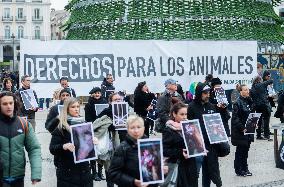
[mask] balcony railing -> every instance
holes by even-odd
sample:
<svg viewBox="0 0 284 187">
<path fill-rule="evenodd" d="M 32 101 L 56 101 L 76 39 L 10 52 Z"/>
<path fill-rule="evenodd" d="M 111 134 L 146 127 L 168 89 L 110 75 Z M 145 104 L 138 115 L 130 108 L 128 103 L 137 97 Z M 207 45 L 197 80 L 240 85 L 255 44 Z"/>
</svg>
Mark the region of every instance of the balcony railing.
<svg viewBox="0 0 284 187">
<path fill-rule="evenodd" d="M 40 38 L 38 39 L 35 38 L 37 37 L 33 36 L 24 36 L 23 39 L 29 39 L 38 40 L 44 41 L 51 40 L 51 37 L 49 36 L 40 36 Z M 12 43 L 12 41 L 13 41 L 11 37 L 8 37 L 8 38 L 4 36 L 0 36 L 0 43 L 3 42 L 8 43 Z M 20 42 L 20 38 L 16 37 L 14 40 L 15 44 L 16 43 Z"/>
<path fill-rule="evenodd" d="M 13 16 L 7 17 L 2 16 L 2 21 L 5 22 L 12 22 L 13 20 Z"/>
<path fill-rule="evenodd" d="M 15 21 L 20 22 L 24 22 L 28 19 L 25 18 L 27 17 L 25 16 L 21 17 L 15 17 Z"/>
<path fill-rule="evenodd" d="M 43 21 L 43 16 L 35 17 L 34 15 L 32 18 L 32 21 Z"/>
<path fill-rule="evenodd" d="M 12 0 L 2 0 L 2 2 L 12 2 Z"/>
<path fill-rule="evenodd" d="M 16 2 L 25 2 L 25 0 L 16 0 Z"/>
<path fill-rule="evenodd" d="M 32 0 L 32 2 L 41 3 L 42 3 L 42 0 Z"/>
</svg>

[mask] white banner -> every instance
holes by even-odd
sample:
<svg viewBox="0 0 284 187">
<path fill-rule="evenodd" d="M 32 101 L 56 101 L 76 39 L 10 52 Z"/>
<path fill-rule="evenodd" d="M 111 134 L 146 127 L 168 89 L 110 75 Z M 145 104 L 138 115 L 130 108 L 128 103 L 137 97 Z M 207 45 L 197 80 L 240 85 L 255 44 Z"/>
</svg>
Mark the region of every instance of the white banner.
<svg viewBox="0 0 284 187">
<path fill-rule="evenodd" d="M 189 85 L 193 82 L 204 81 L 206 74 L 213 74 L 214 77 L 218 77 L 222 80 L 224 89 L 234 89 L 236 83 L 249 84 L 250 86 L 252 78 L 257 74 L 257 41 L 159 41 L 155 40 L 121 41 L 49 41 L 21 40 L 21 53 L 20 76 L 27 74 L 31 76 L 32 80 L 32 87 L 37 93 L 38 97 L 51 97 L 54 90 L 60 87 L 59 80 L 63 75 L 69 77 L 70 87 L 75 89 L 77 96 L 87 96 L 90 90 L 95 86 L 100 86 L 106 74 L 112 74 L 115 80 L 114 85 L 117 91 L 126 90 L 127 93 L 133 93 L 135 88 L 139 82 L 146 81 L 149 87 L 151 92 L 164 92 L 164 81 L 169 78 L 177 80 L 182 86 L 185 91 L 189 89 Z"/>
</svg>

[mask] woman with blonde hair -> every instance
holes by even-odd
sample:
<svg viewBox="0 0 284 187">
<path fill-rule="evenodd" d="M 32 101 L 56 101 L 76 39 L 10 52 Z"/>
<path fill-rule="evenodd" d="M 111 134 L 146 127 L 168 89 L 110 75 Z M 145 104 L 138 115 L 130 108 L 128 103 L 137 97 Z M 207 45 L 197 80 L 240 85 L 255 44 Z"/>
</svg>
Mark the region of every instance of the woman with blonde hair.
<svg viewBox="0 0 284 187">
<path fill-rule="evenodd" d="M 60 114 L 57 121 L 53 122 L 58 124 L 56 129 L 52 132 L 52 136 L 49 149 L 54 156 L 54 163 L 56 167 L 57 187 L 66 187 L 64 186 L 73 187 L 92 187 L 93 185 L 91 171 L 89 162 L 83 162 L 75 164 L 73 157 L 73 153 L 75 150 L 75 146 L 71 142 L 70 126 L 78 124 L 81 124 L 85 122 L 84 118 L 80 116 L 80 105 L 79 101 L 75 98 L 69 98 L 64 101 L 64 105 L 63 110 Z M 97 141 L 93 137 L 94 143 Z"/>
</svg>

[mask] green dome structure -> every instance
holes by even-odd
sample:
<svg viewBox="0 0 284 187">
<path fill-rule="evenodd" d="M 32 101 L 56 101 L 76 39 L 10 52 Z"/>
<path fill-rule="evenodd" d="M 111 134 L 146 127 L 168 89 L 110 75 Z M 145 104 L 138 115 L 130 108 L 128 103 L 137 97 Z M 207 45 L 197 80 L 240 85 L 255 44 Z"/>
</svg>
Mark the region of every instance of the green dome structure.
<svg viewBox="0 0 284 187">
<path fill-rule="evenodd" d="M 154 40 L 256 40 L 261 43 L 283 43 L 284 39 L 282 26 L 283 20 L 274 11 L 273 7 L 280 3 L 280 0 L 112 0 L 106 1 L 84 0 L 73 0 L 64 8 L 71 12 L 71 16 L 65 27 L 68 32 L 67 39 L 72 40 Z"/>
</svg>

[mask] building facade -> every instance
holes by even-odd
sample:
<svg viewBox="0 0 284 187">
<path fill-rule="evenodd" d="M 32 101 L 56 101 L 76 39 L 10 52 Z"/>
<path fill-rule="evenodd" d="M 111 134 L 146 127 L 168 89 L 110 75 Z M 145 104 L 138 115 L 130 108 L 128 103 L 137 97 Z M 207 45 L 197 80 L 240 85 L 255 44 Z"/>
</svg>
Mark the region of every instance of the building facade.
<svg viewBox="0 0 284 187">
<path fill-rule="evenodd" d="M 10 61 L 10 70 L 17 70 L 20 56 L 20 39 L 25 38 L 23 39 L 46 40 L 50 40 L 50 7 L 51 5 L 50 0 L 0 0 L 0 66 L 8 66 Z"/>
<path fill-rule="evenodd" d="M 70 16 L 70 14 L 68 11 L 62 10 L 58 10 L 52 9 L 51 12 L 50 16 L 51 22 L 50 20 L 51 28 L 51 40 L 62 40 L 66 38 L 68 32 L 66 30 L 65 32 L 63 27 L 68 20 Z"/>
</svg>

